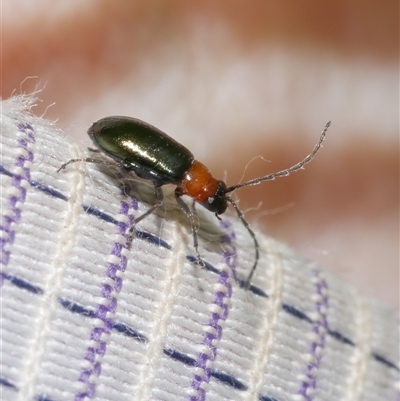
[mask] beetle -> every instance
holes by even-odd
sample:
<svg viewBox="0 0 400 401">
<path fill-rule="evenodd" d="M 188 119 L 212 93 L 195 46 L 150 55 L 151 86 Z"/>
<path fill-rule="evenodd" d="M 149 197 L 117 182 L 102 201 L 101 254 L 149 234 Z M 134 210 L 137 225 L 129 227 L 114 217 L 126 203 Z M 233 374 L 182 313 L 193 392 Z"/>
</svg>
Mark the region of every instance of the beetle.
<svg viewBox="0 0 400 401">
<path fill-rule="evenodd" d="M 260 184 L 261 182 L 273 180 L 278 177 L 286 176 L 301 169 L 314 158 L 326 136 L 330 121 L 325 126 L 317 143 L 310 154 L 301 161 L 289 168 L 228 187 L 224 181 L 215 179 L 205 165 L 195 159 L 192 153 L 184 146 L 157 128 L 136 118 L 120 116 L 112 116 L 103 118 L 92 124 L 88 130 L 88 134 L 98 151 L 113 159 L 115 163 L 92 158 L 72 159 L 63 164 L 57 171 L 65 169 L 69 164 L 82 161 L 108 165 L 117 163 L 118 166 L 130 172 L 134 172 L 138 177 L 153 182 L 156 201 L 152 207 L 135 219 L 134 223 L 129 231 L 129 241 L 131 241 L 136 224 L 154 212 L 162 205 L 163 199 L 162 186 L 168 184 L 176 185 L 175 196 L 178 205 L 190 220 L 197 261 L 200 265 L 205 266 L 198 248 L 197 226 L 193 210 L 182 200 L 181 196 L 186 195 L 213 213 L 220 220 L 220 216 L 226 211 L 228 204 L 232 205 L 241 221 L 254 241 L 255 255 L 255 260 L 244 286 L 248 289 L 257 266 L 259 258 L 259 245 L 255 234 L 235 201 L 227 194 L 239 188 Z"/>
</svg>

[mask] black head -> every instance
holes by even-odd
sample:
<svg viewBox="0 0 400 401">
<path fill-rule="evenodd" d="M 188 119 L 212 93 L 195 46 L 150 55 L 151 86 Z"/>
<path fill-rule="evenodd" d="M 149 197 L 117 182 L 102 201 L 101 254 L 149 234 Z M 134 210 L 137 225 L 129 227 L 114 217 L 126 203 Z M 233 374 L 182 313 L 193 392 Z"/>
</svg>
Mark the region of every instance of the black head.
<svg viewBox="0 0 400 401">
<path fill-rule="evenodd" d="M 219 180 L 217 189 L 214 194 L 214 195 L 209 197 L 206 201 L 201 203 L 201 205 L 218 216 L 218 215 L 222 214 L 226 211 L 228 204 L 225 195 L 227 186 L 223 181 Z"/>
</svg>

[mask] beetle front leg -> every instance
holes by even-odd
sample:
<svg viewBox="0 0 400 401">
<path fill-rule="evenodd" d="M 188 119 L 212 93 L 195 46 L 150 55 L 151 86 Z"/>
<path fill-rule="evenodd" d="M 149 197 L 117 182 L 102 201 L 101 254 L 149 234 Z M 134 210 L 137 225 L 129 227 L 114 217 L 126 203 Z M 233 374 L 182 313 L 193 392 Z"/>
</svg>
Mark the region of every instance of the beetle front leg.
<svg viewBox="0 0 400 401">
<path fill-rule="evenodd" d="M 198 247 L 198 238 L 197 231 L 198 227 L 196 222 L 195 219 L 193 211 L 189 208 L 187 204 L 181 199 L 181 194 L 180 192 L 177 188 L 175 191 L 175 195 L 177 203 L 180 208 L 185 214 L 188 218 L 190 222 L 192 230 L 194 246 L 195 249 L 197 262 L 203 267 L 205 267 L 205 263 L 201 257 Z"/>
</svg>

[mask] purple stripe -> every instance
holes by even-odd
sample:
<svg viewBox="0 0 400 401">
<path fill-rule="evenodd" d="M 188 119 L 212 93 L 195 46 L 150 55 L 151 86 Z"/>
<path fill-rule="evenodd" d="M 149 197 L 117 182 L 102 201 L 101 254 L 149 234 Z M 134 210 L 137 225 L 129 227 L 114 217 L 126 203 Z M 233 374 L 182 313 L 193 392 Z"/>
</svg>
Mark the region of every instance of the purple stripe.
<svg viewBox="0 0 400 401">
<path fill-rule="evenodd" d="M 316 318 L 313 323 L 312 331 L 315 335 L 315 339 L 311 344 L 307 360 L 310 360 L 305 368 L 304 375 L 306 378 L 301 384 L 299 392 L 306 401 L 310 401 L 314 398 L 313 393 L 316 386 L 316 377 L 320 364 L 325 344 L 325 339 L 328 332 L 328 327 L 326 315 L 329 306 L 328 302 L 327 291 L 328 288 L 326 282 L 320 276 L 319 270 L 315 269 L 313 271 L 315 283 L 315 293 L 317 296 L 317 300 L 315 304 L 315 310 Z"/>
<path fill-rule="evenodd" d="M 23 184 L 25 182 L 30 182 L 30 172 L 29 163 L 33 162 L 33 154 L 30 148 L 35 143 L 34 130 L 29 124 L 18 124 L 18 133 L 17 148 L 23 151 L 15 160 L 14 166 L 18 168 L 16 173 L 12 175 L 11 183 L 11 187 L 15 189 L 16 194 L 12 194 L 8 196 L 8 206 L 7 213 L 2 216 L 2 222 L 0 226 L 0 230 L 4 232 L 0 241 L 0 250 L 1 254 L 0 259 L 0 263 L 4 266 L 8 265 L 10 254 L 9 247 L 13 244 L 15 237 L 15 227 L 20 221 L 21 215 L 21 211 L 17 204 L 18 203 L 24 203 L 26 198 L 26 190 Z"/>
<path fill-rule="evenodd" d="M 101 297 L 107 300 L 106 304 L 102 302 L 98 304 L 93 316 L 103 322 L 99 327 L 94 327 L 91 331 L 90 336 L 90 340 L 94 341 L 96 345 L 93 347 L 88 347 L 86 351 L 85 360 L 90 362 L 90 368 L 82 369 L 79 377 L 79 381 L 86 384 L 86 390 L 75 395 L 75 401 L 80 401 L 86 398 L 93 398 L 95 394 L 95 383 L 91 383 L 90 380 L 93 375 L 98 377 L 101 373 L 101 357 L 106 353 L 106 343 L 102 340 L 102 336 L 110 334 L 113 324 L 112 315 L 115 313 L 117 305 L 117 299 L 111 295 L 114 293 L 119 293 L 122 287 L 122 279 L 118 276 L 117 272 L 124 272 L 127 264 L 127 260 L 122 251 L 129 248 L 128 233 L 128 229 L 133 223 L 133 217 L 129 215 L 130 208 L 137 209 L 137 199 L 131 198 L 130 204 L 121 200 L 119 213 L 124 216 L 128 217 L 129 223 L 117 222 L 117 233 L 125 238 L 125 243 L 114 242 L 111 254 L 119 259 L 118 264 L 108 263 L 106 274 L 108 278 L 112 279 L 113 284 L 103 284 L 101 290 Z M 122 194 L 129 193 L 125 187 L 122 188 Z M 96 360 L 98 355 L 100 362 Z"/>
<path fill-rule="evenodd" d="M 223 236 L 222 241 L 226 246 L 227 250 L 223 252 L 223 261 L 228 266 L 229 272 L 225 270 L 220 271 L 218 283 L 225 287 L 225 291 L 217 291 L 214 297 L 213 305 L 218 305 L 221 309 L 221 313 L 212 313 L 210 317 L 208 327 L 212 329 L 204 335 L 203 344 L 209 349 L 210 353 L 198 353 L 196 361 L 196 367 L 202 370 L 202 375 L 195 374 L 192 380 L 191 385 L 192 391 L 198 393 L 188 398 L 189 401 L 205 401 L 205 390 L 201 388 L 203 383 L 209 383 L 211 375 L 211 364 L 215 359 L 217 355 L 217 349 L 214 343 L 221 339 L 222 335 L 222 329 L 219 322 L 227 319 L 228 313 L 228 307 L 224 301 L 232 298 L 232 287 L 231 282 L 235 280 L 235 269 L 236 249 L 233 244 L 235 236 L 231 229 L 231 224 L 227 222 L 221 222 L 223 228 L 230 231 L 229 235 Z"/>
</svg>

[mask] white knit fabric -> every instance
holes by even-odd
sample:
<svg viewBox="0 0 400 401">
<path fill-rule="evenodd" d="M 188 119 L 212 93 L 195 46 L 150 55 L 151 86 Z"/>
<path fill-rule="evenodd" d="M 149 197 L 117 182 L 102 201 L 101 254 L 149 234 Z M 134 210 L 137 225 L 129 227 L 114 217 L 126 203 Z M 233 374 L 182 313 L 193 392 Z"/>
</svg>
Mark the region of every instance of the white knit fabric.
<svg viewBox="0 0 400 401">
<path fill-rule="evenodd" d="M 366 297 L 314 264 L 300 259 L 286 247 L 257 232 L 261 248 L 260 263 L 250 290 L 244 290 L 243 284 L 254 259 L 253 242 L 235 214 L 226 213 L 221 223 L 210 213 L 198 207 L 200 250 L 208 268 L 196 266 L 190 226 L 174 200 L 172 189 L 166 188 L 166 202 L 159 212 L 139 223 L 131 248 L 127 247 L 127 231 L 134 219 L 153 203 L 152 188 L 133 177 L 122 177 L 108 166 L 76 162 L 57 174 L 61 164 L 71 158 L 84 157 L 86 151 L 68 143 L 64 135 L 51 124 L 29 114 L 29 107 L 34 100 L 28 97 L 17 97 L 2 102 L 1 129 L 1 213 L 2 217 L 1 346 L 0 392 L 2 400 L 64 401 L 89 399 L 114 401 L 177 400 L 259 400 L 263 401 L 310 400 L 399 400 L 399 329 L 397 313 Z"/>
</svg>

